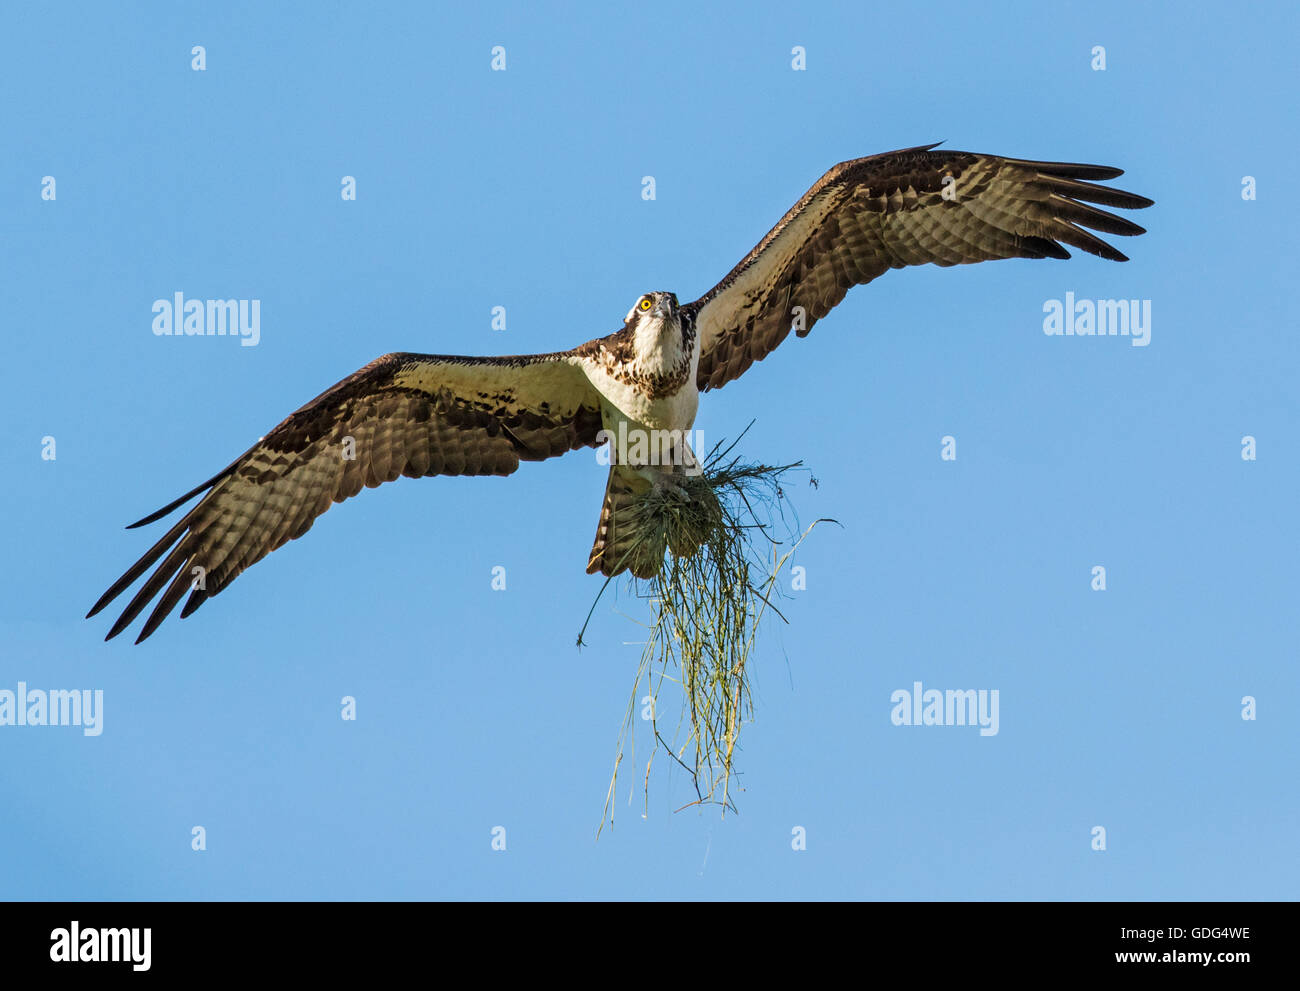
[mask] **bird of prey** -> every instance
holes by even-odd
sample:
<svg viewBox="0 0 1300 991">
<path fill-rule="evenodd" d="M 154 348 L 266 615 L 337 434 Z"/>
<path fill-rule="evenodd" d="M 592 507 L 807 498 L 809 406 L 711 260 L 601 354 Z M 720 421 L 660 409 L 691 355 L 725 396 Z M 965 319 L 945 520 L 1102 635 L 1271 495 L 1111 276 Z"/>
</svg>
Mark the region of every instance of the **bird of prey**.
<svg viewBox="0 0 1300 991">
<path fill-rule="evenodd" d="M 299 408 L 219 473 L 131 527 L 159 521 L 195 496 L 204 495 L 97 601 L 87 616 L 94 616 L 156 564 L 105 637 L 116 637 L 157 597 L 136 642 L 149 637 L 188 591 L 184 618 L 270 552 L 306 533 L 330 505 L 400 476 L 509 475 L 524 461 L 538 461 L 640 432 L 662 441 L 613 455 L 588 572 L 612 576 L 628 568 L 629 514 L 638 496 L 694 462 L 687 442 L 702 391 L 723 387 L 773 351 L 791 332 L 804 337 L 855 285 L 866 284 L 891 269 L 928 263 L 945 266 L 1006 258 L 1070 258 L 1064 244 L 1116 262 L 1128 258 L 1087 229 L 1124 237 L 1144 233 L 1143 228 L 1089 204 L 1130 209 L 1151 206 L 1151 199 L 1096 183 L 1122 175 L 1120 168 L 1005 158 L 926 145 L 843 162 L 828 170 L 729 273 L 702 297 L 682 306 L 672 292 L 651 292 L 637 298 L 618 331 L 566 351 L 521 356 L 475 357 L 396 353 L 381 356 Z"/>
</svg>

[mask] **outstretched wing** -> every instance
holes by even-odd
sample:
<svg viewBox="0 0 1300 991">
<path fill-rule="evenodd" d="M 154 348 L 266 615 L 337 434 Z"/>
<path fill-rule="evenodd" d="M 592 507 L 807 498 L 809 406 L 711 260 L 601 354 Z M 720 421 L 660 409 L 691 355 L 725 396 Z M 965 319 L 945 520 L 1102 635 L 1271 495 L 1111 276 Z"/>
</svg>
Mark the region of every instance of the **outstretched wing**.
<svg viewBox="0 0 1300 991">
<path fill-rule="evenodd" d="M 591 386 L 572 352 L 518 357 L 480 358 L 394 353 L 375 360 L 296 411 L 219 474 L 131 527 L 154 523 L 200 492 L 207 494 L 98 600 L 87 616 L 94 616 L 160 559 L 161 563 L 127 606 L 105 639 L 118 635 L 161 592 L 136 642 L 148 637 L 189 590 L 181 616 L 187 616 L 233 581 L 242 571 L 288 541 L 303 535 L 330 505 L 400 476 L 465 475 L 509 475 L 524 460 L 540 460 L 595 443 L 601 424 L 599 396 Z"/>
<path fill-rule="evenodd" d="M 1028 161 L 955 151 L 933 151 L 930 145 L 840 163 L 827 172 L 718 285 L 684 309 L 693 311 L 702 342 L 697 381 L 700 390 L 721 387 L 774 350 L 797 322 L 796 335 L 803 336 L 855 286 L 869 282 L 889 269 L 928 263 L 946 266 L 1010 257 L 1070 258 L 1061 242 L 1118 262 L 1128 258 L 1084 228 L 1125 236 L 1144 233 L 1144 228 L 1087 204 L 1136 209 L 1153 205 L 1150 199 L 1086 181 L 1119 177 L 1123 170 L 1104 166 Z"/>
</svg>

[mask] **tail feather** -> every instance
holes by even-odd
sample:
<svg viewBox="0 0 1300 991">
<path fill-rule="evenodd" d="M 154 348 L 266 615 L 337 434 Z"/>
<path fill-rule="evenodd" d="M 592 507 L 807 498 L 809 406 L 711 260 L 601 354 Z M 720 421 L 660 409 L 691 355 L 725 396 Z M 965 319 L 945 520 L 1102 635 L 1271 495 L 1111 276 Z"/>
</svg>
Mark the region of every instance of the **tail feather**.
<svg viewBox="0 0 1300 991">
<path fill-rule="evenodd" d="M 633 470 L 620 465 L 612 465 L 610 471 L 595 540 L 592 547 L 587 568 L 587 574 L 599 573 L 611 577 L 630 569 L 636 578 L 649 579 L 657 573 L 662 562 L 663 549 L 644 546 L 652 541 L 642 541 L 638 547 L 636 505 L 651 484 Z"/>
</svg>

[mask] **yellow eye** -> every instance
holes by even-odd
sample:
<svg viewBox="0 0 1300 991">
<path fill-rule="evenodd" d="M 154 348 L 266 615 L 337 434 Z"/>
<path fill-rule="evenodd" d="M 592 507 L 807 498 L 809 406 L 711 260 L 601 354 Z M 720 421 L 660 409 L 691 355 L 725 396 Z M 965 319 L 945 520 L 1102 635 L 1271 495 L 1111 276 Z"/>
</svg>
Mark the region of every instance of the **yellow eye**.
<svg viewBox="0 0 1300 991">
<path fill-rule="evenodd" d="M 648 311 L 652 308 L 652 303 L 649 297 L 643 297 L 637 307 L 642 311 Z"/>
</svg>

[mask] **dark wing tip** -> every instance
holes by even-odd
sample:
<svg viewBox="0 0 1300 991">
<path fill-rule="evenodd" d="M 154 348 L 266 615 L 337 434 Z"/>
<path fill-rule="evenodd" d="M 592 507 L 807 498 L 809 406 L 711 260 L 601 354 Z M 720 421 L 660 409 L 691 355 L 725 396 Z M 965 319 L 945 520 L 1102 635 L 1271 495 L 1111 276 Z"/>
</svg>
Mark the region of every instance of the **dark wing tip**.
<svg viewBox="0 0 1300 991">
<path fill-rule="evenodd" d="M 1069 251 L 1056 241 L 1049 238 L 1034 236 L 1025 236 L 1020 239 L 1020 244 L 1023 249 L 1033 253 L 1032 257 L 1045 257 L 1065 260 L 1072 257 Z"/>
<path fill-rule="evenodd" d="M 134 616 L 127 613 L 123 613 L 110 629 L 108 633 L 105 637 L 106 642 L 120 635 L 130 623 Z"/>
<path fill-rule="evenodd" d="M 127 530 L 143 527 L 165 517 L 189 499 L 213 485 L 222 476 L 218 477 L 198 487 L 151 514 L 137 521 L 126 526 Z"/>
<path fill-rule="evenodd" d="M 86 615 L 86 619 L 92 618 L 99 613 L 119 595 L 131 583 L 123 576 L 102 594 Z"/>
<path fill-rule="evenodd" d="M 198 507 L 196 506 L 106 591 L 91 608 L 84 618 L 91 619 L 120 595 L 175 544 L 186 530 Z M 193 497 L 210 489 L 233 472 L 247 453 L 215 476 L 153 513 L 129 525 L 126 529 L 133 529 L 148 525 L 166 516 Z M 137 595 L 105 637 L 106 641 L 115 638 L 139 613 L 145 604 Z M 154 630 L 146 625 L 146 629 L 136 643 L 146 638 Z"/>
<path fill-rule="evenodd" d="M 223 479 L 232 474 L 248 455 L 254 451 L 259 445 L 255 445 L 217 474 L 153 513 L 127 526 L 126 529 L 133 529 L 148 525 L 164 517 L 195 496 L 210 489 Z"/>
<path fill-rule="evenodd" d="M 183 619 L 189 616 L 195 611 L 206 601 L 209 596 L 206 590 L 194 589 L 191 593 L 180 613 L 180 618 Z"/>
<path fill-rule="evenodd" d="M 1116 167 L 1081 163 L 1051 162 L 1011 159 L 1005 159 L 1008 163 L 1033 169 L 1043 175 L 1085 180 L 1106 180 L 1116 178 L 1124 174 L 1124 170 Z"/>
</svg>

